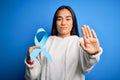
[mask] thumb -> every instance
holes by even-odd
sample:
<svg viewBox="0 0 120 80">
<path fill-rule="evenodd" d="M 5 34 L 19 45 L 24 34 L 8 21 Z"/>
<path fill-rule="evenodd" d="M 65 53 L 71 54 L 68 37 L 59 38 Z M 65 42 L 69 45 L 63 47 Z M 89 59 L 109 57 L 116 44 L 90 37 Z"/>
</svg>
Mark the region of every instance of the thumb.
<svg viewBox="0 0 120 80">
<path fill-rule="evenodd" d="M 82 48 L 82 49 L 86 51 L 86 49 L 83 41 L 80 41 L 80 45 Z"/>
</svg>

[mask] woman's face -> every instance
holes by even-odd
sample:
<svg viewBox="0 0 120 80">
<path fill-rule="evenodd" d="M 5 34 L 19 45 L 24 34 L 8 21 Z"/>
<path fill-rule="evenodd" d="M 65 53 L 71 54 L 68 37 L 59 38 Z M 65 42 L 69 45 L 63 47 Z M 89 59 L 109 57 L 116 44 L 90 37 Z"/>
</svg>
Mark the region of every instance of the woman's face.
<svg viewBox="0 0 120 80">
<path fill-rule="evenodd" d="M 70 35 L 73 25 L 72 15 L 69 10 L 65 9 L 62 9 L 58 12 L 57 17 L 56 24 L 59 38 L 60 37 L 64 37 L 62 38 L 69 36 L 70 36 Z"/>
</svg>

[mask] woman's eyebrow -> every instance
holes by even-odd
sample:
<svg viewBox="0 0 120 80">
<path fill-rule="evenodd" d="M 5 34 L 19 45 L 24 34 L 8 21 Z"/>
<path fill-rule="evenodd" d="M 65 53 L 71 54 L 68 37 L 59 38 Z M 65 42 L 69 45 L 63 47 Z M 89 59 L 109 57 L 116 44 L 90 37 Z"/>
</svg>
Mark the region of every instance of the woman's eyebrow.
<svg viewBox="0 0 120 80">
<path fill-rule="evenodd" d="M 66 16 L 66 18 L 71 18 L 73 16 Z M 62 16 L 57 16 L 57 18 L 62 18 Z"/>
<path fill-rule="evenodd" d="M 62 18 L 62 16 L 57 16 L 57 18 Z"/>
<path fill-rule="evenodd" d="M 73 16 L 66 16 L 66 18 L 71 18 Z"/>
</svg>

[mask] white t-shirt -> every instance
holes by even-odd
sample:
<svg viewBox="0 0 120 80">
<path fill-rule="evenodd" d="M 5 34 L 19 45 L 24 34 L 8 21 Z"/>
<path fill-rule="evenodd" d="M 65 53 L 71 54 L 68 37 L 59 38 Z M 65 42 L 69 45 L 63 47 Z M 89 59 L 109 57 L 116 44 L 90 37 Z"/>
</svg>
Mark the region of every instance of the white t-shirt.
<svg viewBox="0 0 120 80">
<path fill-rule="evenodd" d="M 77 36 L 70 36 L 65 38 L 61 38 L 56 36 L 50 36 L 47 41 L 45 47 L 45 49 L 49 52 L 52 57 L 52 62 L 48 61 L 46 57 L 41 53 L 40 53 L 34 61 L 34 64 L 32 65 L 27 64 L 25 59 L 26 67 L 26 74 L 25 76 L 27 80 L 85 80 L 84 75 L 84 73 L 90 71 L 93 67 L 95 64 L 95 63 L 99 61 L 100 54 L 102 53 L 102 49 L 101 48 L 101 52 L 95 55 L 90 55 L 83 50 L 80 45 L 80 40 L 82 40 L 82 37 L 81 39 Z"/>
</svg>

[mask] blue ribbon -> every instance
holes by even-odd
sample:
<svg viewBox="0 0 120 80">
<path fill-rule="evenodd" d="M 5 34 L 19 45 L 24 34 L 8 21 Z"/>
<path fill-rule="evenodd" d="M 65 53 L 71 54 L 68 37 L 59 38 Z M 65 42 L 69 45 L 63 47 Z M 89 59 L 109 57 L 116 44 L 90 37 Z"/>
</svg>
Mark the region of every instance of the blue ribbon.
<svg viewBox="0 0 120 80">
<path fill-rule="evenodd" d="M 36 34 L 40 33 L 43 34 L 44 34 L 40 42 L 38 40 L 36 36 L 35 35 L 34 41 L 36 46 L 40 46 L 40 48 L 38 48 L 34 49 L 30 55 L 31 62 L 32 61 L 37 57 L 40 52 L 41 52 L 46 56 L 49 61 L 52 61 L 52 57 L 51 56 L 44 48 L 44 46 L 48 38 L 48 34 L 47 33 L 43 28 L 40 28 L 38 29 Z"/>
</svg>

